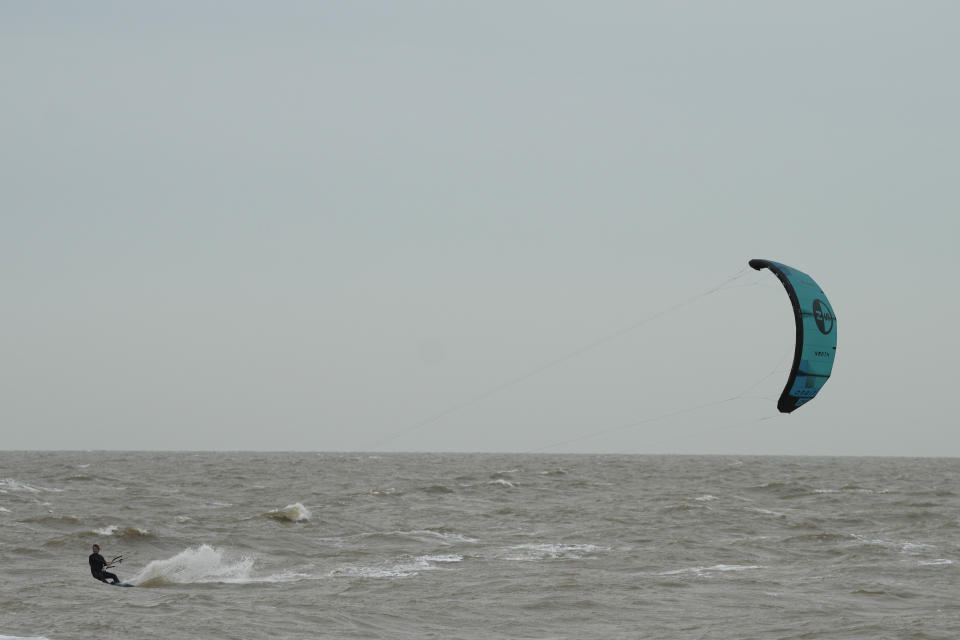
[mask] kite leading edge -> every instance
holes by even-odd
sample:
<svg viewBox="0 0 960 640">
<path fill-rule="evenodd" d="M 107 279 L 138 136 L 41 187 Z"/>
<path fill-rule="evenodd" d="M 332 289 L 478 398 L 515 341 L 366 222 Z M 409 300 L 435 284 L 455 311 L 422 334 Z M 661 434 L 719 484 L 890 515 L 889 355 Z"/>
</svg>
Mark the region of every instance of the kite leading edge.
<svg viewBox="0 0 960 640">
<path fill-rule="evenodd" d="M 760 259 L 751 259 L 748 265 L 757 270 L 767 268 L 776 275 L 786 289 L 793 307 L 796 326 L 796 342 L 793 362 L 789 377 L 777 405 L 780 412 L 789 413 L 813 399 L 828 380 L 834 363 L 837 341 L 837 326 L 836 317 L 822 289 L 809 275 L 781 263 Z"/>
</svg>

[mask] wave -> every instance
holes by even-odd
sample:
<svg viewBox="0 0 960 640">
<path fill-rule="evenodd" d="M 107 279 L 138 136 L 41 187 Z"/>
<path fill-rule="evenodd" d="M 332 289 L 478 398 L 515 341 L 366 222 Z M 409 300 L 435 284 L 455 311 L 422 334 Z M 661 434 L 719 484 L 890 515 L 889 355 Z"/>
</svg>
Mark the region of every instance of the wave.
<svg viewBox="0 0 960 640">
<path fill-rule="evenodd" d="M 103 480 L 105 479 L 102 477 L 89 474 L 77 474 L 64 478 L 68 482 L 89 482 Z"/>
<path fill-rule="evenodd" d="M 14 636 L 0 635 L 0 640 L 49 640 L 42 636 L 36 636 L 24 637 Z"/>
<path fill-rule="evenodd" d="M 19 521 L 23 523 L 51 525 L 66 525 L 79 524 L 83 522 L 82 519 L 74 516 L 64 515 L 44 515 L 25 518 Z"/>
<path fill-rule="evenodd" d="M 581 559 L 588 555 L 612 550 L 610 547 L 588 544 L 524 544 L 511 547 L 505 559 L 520 561 L 533 561 L 547 559 Z"/>
<path fill-rule="evenodd" d="M 447 555 L 430 555 L 418 556 L 408 561 L 390 565 L 341 567 L 330 572 L 330 577 L 390 578 L 398 578 L 414 576 L 423 571 L 437 570 L 442 568 L 438 565 L 462 562 L 463 557 L 455 554 Z"/>
<path fill-rule="evenodd" d="M 854 534 L 838 533 L 820 532 L 818 533 L 813 533 L 791 536 L 782 541 L 785 543 L 800 542 L 814 542 L 818 543 L 841 542 L 849 542 L 857 539 Z"/>
<path fill-rule="evenodd" d="M 403 531 L 399 530 L 384 532 L 375 532 L 359 534 L 359 538 L 368 538 L 390 540 L 412 540 L 427 543 L 439 543 L 446 546 L 450 546 L 457 543 L 476 543 L 478 540 L 445 528 L 430 528 L 426 529 Z"/>
<path fill-rule="evenodd" d="M 455 493 L 455 491 L 443 485 L 431 485 L 431 486 L 420 488 L 419 490 L 424 493 L 429 494 L 450 494 Z"/>
<path fill-rule="evenodd" d="M 668 571 L 657 574 L 661 576 L 690 574 L 697 575 L 703 575 L 714 572 L 735 572 L 764 569 L 766 567 L 758 565 L 729 565 L 720 564 L 707 567 L 694 567 Z"/>
<path fill-rule="evenodd" d="M 121 527 L 117 525 L 111 525 L 92 531 L 98 535 L 134 538 L 140 538 L 152 536 L 149 530 L 131 526 L 125 527 Z"/>
<path fill-rule="evenodd" d="M 312 516 L 311 512 L 302 503 L 299 502 L 288 505 L 281 509 L 276 509 L 266 513 L 265 516 L 278 521 L 295 522 L 305 522 L 310 520 Z"/>
<path fill-rule="evenodd" d="M 370 491 L 370 494 L 375 496 L 394 497 L 399 497 L 404 495 L 404 492 L 395 488 L 391 487 L 386 489 L 374 489 Z"/>
<path fill-rule="evenodd" d="M 250 577 L 255 560 L 244 555 L 231 560 L 223 550 L 204 544 L 195 548 L 189 548 L 168 559 L 152 561 L 135 576 L 128 581 L 139 586 L 157 586 L 169 584 L 213 583 L 243 583 L 259 581 Z"/>
<path fill-rule="evenodd" d="M 23 482 L 17 480 L 13 478 L 4 478 L 0 480 L 0 493 L 18 492 L 27 493 L 58 492 L 63 492 L 64 489 L 44 487 L 35 487 Z"/>
</svg>

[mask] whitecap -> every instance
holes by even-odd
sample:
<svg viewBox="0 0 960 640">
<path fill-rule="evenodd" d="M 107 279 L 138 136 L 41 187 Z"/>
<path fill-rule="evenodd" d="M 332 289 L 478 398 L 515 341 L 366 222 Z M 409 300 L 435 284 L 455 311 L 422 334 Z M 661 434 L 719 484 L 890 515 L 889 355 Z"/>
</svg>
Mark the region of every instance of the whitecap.
<svg viewBox="0 0 960 640">
<path fill-rule="evenodd" d="M 455 543 L 476 543 L 478 540 L 462 534 L 452 532 L 427 529 L 428 530 L 412 530 L 408 531 L 396 530 L 389 532 L 374 532 L 359 534 L 362 538 L 386 535 L 392 535 L 412 538 L 424 542 L 439 542 L 448 546 Z"/>
<path fill-rule="evenodd" d="M 928 561 L 920 561 L 918 565 L 925 566 L 939 566 L 952 565 L 954 561 L 947 559 L 936 559 Z"/>
<path fill-rule="evenodd" d="M 719 564 L 708 567 L 701 566 L 661 572 L 657 574 L 662 576 L 671 575 L 679 575 L 686 574 L 703 575 L 713 572 L 734 572 L 763 569 L 767 567 L 756 565 L 731 565 Z"/>
<path fill-rule="evenodd" d="M 95 534 L 106 536 L 137 537 L 142 537 L 151 535 L 149 530 L 137 527 L 130 526 L 126 527 L 121 527 L 117 525 L 107 525 L 109 526 L 94 530 Z"/>
<path fill-rule="evenodd" d="M 371 567 L 348 567 L 334 570 L 330 574 L 331 577 L 349 577 L 372 578 L 387 578 L 408 577 L 417 575 L 418 571 L 400 567 L 387 568 Z"/>
<path fill-rule="evenodd" d="M 330 573 L 331 577 L 388 578 L 396 578 L 409 577 L 417 575 L 422 571 L 431 569 L 430 563 L 422 560 L 418 560 L 408 563 L 398 564 L 391 566 L 359 566 L 345 567 L 336 569 Z"/>
<path fill-rule="evenodd" d="M 903 553 L 914 555 L 926 551 L 934 549 L 934 546 L 926 543 L 918 543 L 906 541 L 893 541 L 881 539 L 872 539 L 854 533 L 853 538 L 865 544 L 883 547 L 890 549 L 896 549 Z"/>
<path fill-rule="evenodd" d="M 497 485 L 512 488 L 516 487 L 516 484 L 501 478 L 489 481 L 488 484 Z"/>
<path fill-rule="evenodd" d="M 36 493 L 40 493 L 42 490 L 12 478 L 0 479 L 0 489 L 6 489 L 5 494 L 7 491 Z"/>
<path fill-rule="evenodd" d="M 431 563 L 455 563 L 463 561 L 463 556 L 456 554 L 450 554 L 448 555 L 434 555 L 422 556 L 418 559 Z"/>
<path fill-rule="evenodd" d="M 521 561 L 531 561 L 545 559 L 581 559 L 586 555 L 610 550 L 610 547 L 587 544 L 522 544 L 510 548 L 507 559 Z"/>
<path fill-rule="evenodd" d="M 303 580 L 316 579 L 316 576 L 310 574 L 293 571 L 285 571 L 277 574 L 251 580 L 253 582 L 277 583 L 288 582 L 295 582 Z"/>
<path fill-rule="evenodd" d="M 448 555 L 428 555 L 415 557 L 411 561 L 399 563 L 389 566 L 356 566 L 342 567 L 334 570 L 328 574 L 332 577 L 390 578 L 399 578 L 415 576 L 424 571 L 438 570 L 440 567 L 436 565 L 461 562 L 463 557 L 456 554 Z"/>
<path fill-rule="evenodd" d="M 719 500 L 719 498 L 715 496 L 709 494 L 705 494 L 705 495 L 695 498 L 696 501 L 705 502 Z"/>
<path fill-rule="evenodd" d="M 428 537 L 435 538 L 446 544 L 450 544 L 458 542 L 469 543 L 475 543 L 479 540 L 460 534 L 446 531 L 426 530 L 417 530 L 408 532 L 396 532 L 405 535 L 412 535 L 419 538 Z"/>
<path fill-rule="evenodd" d="M 302 503 L 299 502 L 290 504 L 283 508 L 270 511 L 267 515 L 272 518 L 280 520 L 284 520 L 292 522 L 302 522 L 309 521 L 312 516 L 311 512 Z"/>
</svg>

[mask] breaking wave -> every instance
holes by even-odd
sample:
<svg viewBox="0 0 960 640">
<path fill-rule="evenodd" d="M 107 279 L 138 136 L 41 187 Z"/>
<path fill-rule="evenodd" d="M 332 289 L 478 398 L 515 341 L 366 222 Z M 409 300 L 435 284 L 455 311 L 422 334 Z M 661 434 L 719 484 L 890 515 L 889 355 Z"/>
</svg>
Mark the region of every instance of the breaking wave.
<svg viewBox="0 0 960 640">
<path fill-rule="evenodd" d="M 99 535 L 108 536 L 134 538 L 148 537 L 152 535 L 149 530 L 137 527 L 130 526 L 126 527 L 121 527 L 117 525 L 110 525 L 100 529 L 96 529 L 92 532 Z"/>
<path fill-rule="evenodd" d="M 264 515 L 270 518 L 281 521 L 294 522 L 305 522 L 310 520 L 312 516 L 311 512 L 302 503 L 299 502 L 288 505 L 281 509 L 272 510 Z"/>
</svg>

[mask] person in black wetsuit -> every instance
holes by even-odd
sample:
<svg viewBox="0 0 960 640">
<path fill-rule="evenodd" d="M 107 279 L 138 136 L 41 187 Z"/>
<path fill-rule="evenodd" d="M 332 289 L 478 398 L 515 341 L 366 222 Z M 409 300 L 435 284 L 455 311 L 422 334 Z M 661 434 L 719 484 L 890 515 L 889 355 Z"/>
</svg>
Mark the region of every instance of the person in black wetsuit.
<svg viewBox="0 0 960 640">
<path fill-rule="evenodd" d="M 105 571 L 105 568 L 113 567 L 100 555 L 100 549 L 98 545 L 94 544 L 92 548 L 93 552 L 89 557 L 89 561 L 91 572 L 94 578 L 104 582 L 111 578 L 113 584 L 117 584 L 120 582 L 118 578 L 115 574 Z"/>
</svg>

